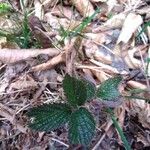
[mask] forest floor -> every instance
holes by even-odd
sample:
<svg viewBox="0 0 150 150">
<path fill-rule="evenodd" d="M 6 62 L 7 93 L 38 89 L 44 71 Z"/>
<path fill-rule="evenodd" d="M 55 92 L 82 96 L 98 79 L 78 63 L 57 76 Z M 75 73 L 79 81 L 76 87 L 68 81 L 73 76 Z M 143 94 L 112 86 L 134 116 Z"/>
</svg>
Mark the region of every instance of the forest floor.
<svg viewBox="0 0 150 150">
<path fill-rule="evenodd" d="M 65 97 L 62 86 L 63 79 L 66 73 L 90 80 L 98 87 L 101 83 L 110 78 L 119 75 L 126 81 L 122 87 L 121 94 L 124 98 L 121 106 L 112 101 L 114 112 L 118 122 L 121 127 L 128 142 L 133 150 L 150 150 L 150 60 L 150 0 L 52 0 L 0 0 L 0 150 L 64 150 L 69 149 L 74 150 L 85 149 L 80 145 L 70 145 L 68 139 L 67 126 L 55 130 L 50 132 L 38 132 L 31 130 L 28 126 L 29 119 L 26 114 L 28 110 L 33 107 L 48 103 L 57 103 L 65 101 Z M 102 106 L 94 100 L 86 105 L 95 118 L 96 124 L 96 133 L 88 148 L 91 150 L 121 150 L 125 149 L 124 145 L 109 116 Z"/>
</svg>

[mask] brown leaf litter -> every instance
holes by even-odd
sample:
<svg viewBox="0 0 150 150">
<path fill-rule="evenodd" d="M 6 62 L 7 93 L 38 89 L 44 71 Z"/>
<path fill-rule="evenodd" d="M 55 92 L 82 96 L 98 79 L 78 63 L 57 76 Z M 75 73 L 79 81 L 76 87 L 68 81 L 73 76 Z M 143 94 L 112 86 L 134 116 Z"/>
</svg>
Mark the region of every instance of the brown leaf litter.
<svg viewBox="0 0 150 150">
<path fill-rule="evenodd" d="M 8 40 L 8 37 L 0 37 L 0 101 L 0 149 L 44 149 L 82 149 L 82 145 L 76 145 L 70 146 L 67 137 L 67 127 L 58 129 L 52 132 L 36 132 L 32 131 L 27 127 L 28 119 L 25 114 L 29 108 L 45 103 L 64 102 L 65 98 L 62 87 L 62 82 L 63 78 L 66 73 L 78 75 L 91 81 L 97 86 L 107 79 L 116 75 L 122 75 L 125 81 L 121 88 L 121 93 L 124 97 L 122 104 L 118 106 L 111 102 L 115 106 L 114 111 L 119 123 L 123 130 L 132 148 L 138 150 L 145 149 L 150 147 L 150 104 L 146 101 L 150 100 L 150 83 L 149 79 L 150 75 L 150 66 L 147 60 L 150 58 L 150 50 L 149 46 L 150 36 L 150 31 L 149 26 L 137 39 L 137 36 L 142 29 L 144 24 L 150 20 L 148 1 L 122 0 L 67 0 L 61 1 L 43 0 L 34 0 L 32 1 L 26 0 L 25 7 L 30 10 L 32 15 L 29 15 L 29 25 L 32 36 L 31 40 L 35 40 L 39 41 L 41 48 L 39 49 L 31 47 L 30 49 L 22 49 L 14 42 Z M 94 116 L 97 124 L 96 134 L 89 147 L 92 150 L 104 149 L 102 150 L 117 149 L 123 149 L 123 144 L 111 121 L 109 116 L 105 112 L 101 104 L 94 100 L 87 103 L 86 107 L 90 109 Z M 1 31 L 5 30 L 10 31 L 9 35 L 13 34 L 17 36 L 20 34 L 20 26 L 21 20 L 14 21 L 6 17 L 0 17 Z M 100 7 L 101 11 L 84 29 L 81 33 L 77 33 L 75 38 L 72 36 L 77 28 L 84 23 L 85 19 L 95 12 L 96 7 Z M 19 15 L 23 14 L 23 5 L 18 1 L 14 1 L 10 0 L 11 5 L 13 6 Z M 138 97 L 145 99 L 146 100 L 139 100 Z M 137 89 L 143 92 L 136 92 Z M 129 95 L 133 98 L 128 98 Z"/>
</svg>

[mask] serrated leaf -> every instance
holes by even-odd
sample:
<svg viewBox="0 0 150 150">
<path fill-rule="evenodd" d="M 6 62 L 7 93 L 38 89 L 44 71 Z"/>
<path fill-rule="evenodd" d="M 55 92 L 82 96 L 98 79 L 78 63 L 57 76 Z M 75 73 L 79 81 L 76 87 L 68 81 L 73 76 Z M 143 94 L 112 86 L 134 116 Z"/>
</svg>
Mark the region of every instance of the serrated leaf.
<svg viewBox="0 0 150 150">
<path fill-rule="evenodd" d="M 83 80 L 83 81 L 85 84 L 87 93 L 87 97 L 86 100 L 90 100 L 95 97 L 96 88 L 94 84 L 94 83 L 91 82 L 87 80 Z"/>
<path fill-rule="evenodd" d="M 87 96 L 86 86 L 84 82 L 80 80 L 70 76 L 67 74 L 64 79 L 63 82 L 63 88 L 67 98 L 68 102 L 73 106 L 79 105 L 79 106 L 84 104 L 86 100 Z"/>
<path fill-rule="evenodd" d="M 95 122 L 93 117 L 89 111 L 87 109 L 83 108 L 79 108 L 78 110 L 73 113 L 72 112 L 71 118 L 69 122 L 69 139 L 72 145 L 73 144 L 81 144 L 86 146 L 90 144 L 90 142 L 92 139 L 94 135 L 95 131 Z"/>
<path fill-rule="evenodd" d="M 30 122 L 29 127 L 30 127 L 35 130 L 40 131 L 50 131 L 56 129 L 60 127 L 66 123 L 67 123 L 70 118 L 71 112 L 71 110 L 69 106 L 65 104 L 47 104 L 33 108 L 30 109 L 27 114 L 29 117 L 33 118 L 33 121 Z"/>
<path fill-rule="evenodd" d="M 97 97 L 103 100 L 109 100 L 107 101 L 111 100 L 114 100 L 118 97 L 120 96 L 120 91 L 119 93 L 118 87 L 121 81 L 122 81 L 122 77 L 120 76 L 116 76 L 118 77 L 111 78 L 103 82 L 100 86 L 97 91 Z"/>
</svg>

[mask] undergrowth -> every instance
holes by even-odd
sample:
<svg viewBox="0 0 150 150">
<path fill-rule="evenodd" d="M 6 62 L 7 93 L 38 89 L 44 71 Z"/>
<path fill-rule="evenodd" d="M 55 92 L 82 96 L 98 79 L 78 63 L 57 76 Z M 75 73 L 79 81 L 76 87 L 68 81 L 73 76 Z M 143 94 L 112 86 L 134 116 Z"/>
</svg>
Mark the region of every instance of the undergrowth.
<svg viewBox="0 0 150 150">
<path fill-rule="evenodd" d="M 25 7 L 22 14 L 18 14 L 22 17 L 19 17 L 18 16 L 16 12 L 11 7 L 8 3 L 1 3 L 0 6 L 0 16 L 6 17 L 6 18 L 11 20 L 16 23 L 14 24 L 16 25 L 12 32 L 2 29 L 0 29 L 0 37 L 6 37 L 7 41 L 9 42 L 13 42 L 17 43 L 18 46 L 23 49 L 24 48 L 28 48 L 35 47 L 33 48 L 39 47 L 39 43 L 37 41 L 33 41 L 33 37 L 32 37 L 29 25 L 28 20 L 29 13 L 27 11 Z M 21 5 L 25 6 L 23 4 Z M 23 19 L 21 20 L 20 18 L 21 18 Z"/>
<path fill-rule="evenodd" d="M 28 15 L 26 11 L 25 11 L 22 25 L 22 32 L 20 36 L 16 39 L 17 44 L 22 48 L 30 48 L 31 36 L 31 34 L 28 23 Z"/>
<path fill-rule="evenodd" d="M 118 87 L 120 84 L 122 80 L 122 76 L 117 76 L 113 78 L 111 78 L 105 81 L 97 88 L 96 88 L 94 84 L 86 80 L 84 80 L 78 79 L 67 74 L 64 79 L 63 82 L 63 87 L 65 95 L 66 95 L 67 101 L 65 104 L 60 103 L 47 104 L 29 109 L 28 114 L 27 112 L 28 117 L 33 119 L 29 122 L 29 127 L 37 131 L 51 131 L 63 126 L 67 123 L 68 125 L 69 130 L 68 137 L 71 145 L 72 144 L 80 144 L 88 148 L 89 145 L 91 141 L 95 134 L 96 126 L 95 120 L 91 112 L 85 107 L 85 103 L 90 100 L 95 99 L 102 101 L 113 101 L 119 99 L 121 95 L 119 91 L 118 92 Z M 131 150 L 130 146 L 127 141 L 122 130 L 119 125 L 116 118 L 115 117 L 112 110 L 108 108 L 107 111 L 111 117 L 112 120 L 117 130 L 120 135 L 125 147 L 127 150 Z"/>
<path fill-rule="evenodd" d="M 109 79 L 105 81 L 96 89 L 95 85 L 88 81 L 79 79 L 72 77 L 67 74 L 63 81 L 63 86 L 64 92 L 66 96 L 67 101 L 65 104 L 59 103 L 47 104 L 29 109 L 27 114 L 30 119 L 29 127 L 37 131 L 51 131 L 61 127 L 68 123 L 68 132 L 69 132 L 68 136 L 70 144 L 81 144 L 88 147 L 95 134 L 96 126 L 95 120 L 91 112 L 85 107 L 85 103 L 90 100 L 95 99 L 102 101 L 113 101 L 119 99 L 121 95 L 118 89 L 118 87 L 123 79 L 119 76 Z M 18 35 L 12 34 L 7 31 L 0 29 L 0 36 L 8 38 L 6 40 L 14 41 L 22 48 L 30 48 L 33 44 L 36 48 L 36 43 L 31 43 L 32 36 L 29 28 L 28 17 L 28 12 L 25 10 L 23 14 L 23 18 L 21 28 L 21 33 Z M 63 26 L 60 26 L 60 34 L 62 38 L 59 42 L 63 42 L 67 37 L 71 38 L 77 36 L 83 36 L 84 30 L 87 26 L 92 20 L 100 11 L 98 8 L 92 15 L 84 19 L 77 27 L 72 30 L 64 29 Z M 118 123 L 116 118 L 113 113 L 113 109 L 107 108 L 107 111 L 111 118 L 113 123 L 121 138 L 125 146 L 126 150 L 132 150 L 121 128 Z M 8 15 L 12 10 L 10 6 L 6 3 L 0 4 L 0 15 Z M 136 36 L 139 37 L 141 33 L 145 31 L 146 27 L 150 25 L 149 21 L 144 27 L 142 31 Z M 149 67 L 150 58 L 147 61 L 146 74 Z M 130 96 L 125 96 L 128 98 L 136 98 L 132 95 Z M 141 99 L 143 98 L 138 98 Z"/>
<path fill-rule="evenodd" d="M 83 33 L 85 29 L 92 20 L 93 19 L 94 19 L 96 15 L 100 12 L 100 8 L 97 8 L 95 12 L 90 16 L 84 19 L 83 20 L 79 25 L 72 30 L 69 30 L 69 26 L 68 29 L 64 29 L 64 27 L 60 25 L 60 29 L 59 32 L 62 38 L 61 39 L 59 42 L 59 43 L 63 43 L 64 41 L 67 37 L 71 38 L 77 36 L 77 35 L 79 36 L 83 36 L 81 37 L 85 36 L 81 33 Z"/>
</svg>

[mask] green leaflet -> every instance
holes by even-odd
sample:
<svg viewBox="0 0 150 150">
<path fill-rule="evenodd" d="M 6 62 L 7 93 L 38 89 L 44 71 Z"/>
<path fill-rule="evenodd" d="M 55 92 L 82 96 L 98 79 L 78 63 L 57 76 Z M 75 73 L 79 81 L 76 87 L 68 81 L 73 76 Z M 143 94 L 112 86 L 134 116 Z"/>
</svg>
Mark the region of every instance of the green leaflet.
<svg viewBox="0 0 150 150">
<path fill-rule="evenodd" d="M 93 98 L 94 96 L 95 98 L 95 93 L 96 89 L 95 85 L 89 81 L 85 80 L 80 80 L 70 76 L 67 74 L 64 79 L 63 82 L 63 88 L 67 98 L 68 102 L 73 106 L 79 105 L 79 106 L 84 104 L 86 100 L 89 100 Z"/>
<path fill-rule="evenodd" d="M 95 122 L 93 117 L 90 112 L 86 109 L 81 107 L 82 108 L 80 108 L 73 113 L 72 112 L 71 118 L 69 122 L 69 139 L 71 144 L 81 144 L 87 146 L 91 143 L 90 142 L 92 139 L 94 135 L 95 131 Z"/>
<path fill-rule="evenodd" d="M 95 84 L 87 80 L 83 80 L 83 82 L 84 82 L 86 87 L 86 91 L 87 95 L 85 96 L 87 96 L 86 100 L 92 100 L 95 96 L 96 90 L 96 86 L 94 85 Z"/>
<path fill-rule="evenodd" d="M 34 118 L 32 122 L 30 122 L 29 127 L 30 127 L 35 130 L 40 131 L 50 131 L 56 129 L 60 127 L 66 123 L 67 123 L 70 118 L 71 112 L 71 110 L 69 106 L 65 104 L 47 104 L 33 108 L 30 109 L 27 115 Z"/>
<path fill-rule="evenodd" d="M 122 81 L 122 77 L 120 76 L 116 76 L 118 77 L 111 78 L 103 82 L 98 89 L 96 94 L 98 98 L 102 99 L 103 100 L 109 100 L 107 101 L 111 100 L 115 100 L 119 95 L 120 97 L 120 94 L 118 90 L 118 87 L 121 81 Z"/>
<path fill-rule="evenodd" d="M 79 106 L 84 104 L 86 100 L 87 96 L 86 86 L 84 82 L 80 80 L 70 76 L 67 74 L 64 79 L 63 82 L 63 88 L 66 95 L 68 101 L 72 106 L 76 106 L 79 105 Z"/>
</svg>

